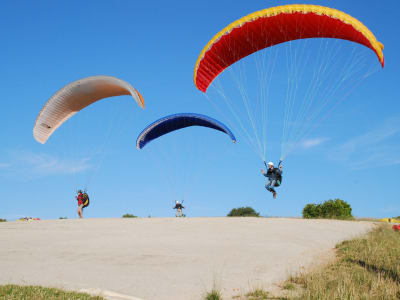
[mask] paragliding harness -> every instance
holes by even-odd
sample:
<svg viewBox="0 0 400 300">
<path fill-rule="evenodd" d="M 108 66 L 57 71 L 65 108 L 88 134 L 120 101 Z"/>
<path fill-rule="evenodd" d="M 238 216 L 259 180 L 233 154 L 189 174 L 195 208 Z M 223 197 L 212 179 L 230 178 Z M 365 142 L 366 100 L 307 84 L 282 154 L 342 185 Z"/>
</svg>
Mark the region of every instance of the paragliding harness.
<svg viewBox="0 0 400 300">
<path fill-rule="evenodd" d="M 89 206 L 90 202 L 89 197 L 86 191 L 82 194 L 83 202 L 83 207 L 81 208 L 85 208 Z"/>
<path fill-rule="evenodd" d="M 281 185 L 282 181 L 282 175 L 280 174 L 278 174 L 278 177 L 274 186 L 277 187 L 279 187 Z M 282 160 L 280 160 L 278 164 L 278 168 L 279 168 L 282 162 Z M 268 166 L 264 160 L 264 164 L 266 167 L 268 171 Z"/>
<path fill-rule="evenodd" d="M 186 208 L 182 205 L 184 201 L 183 199 L 182 203 L 178 203 L 174 205 L 176 206 L 172 208 L 175 209 L 177 209 L 176 216 L 177 217 L 187 217 L 185 216 L 187 215 L 183 214 L 182 209 Z"/>
<path fill-rule="evenodd" d="M 90 201 L 86 188 L 82 193 L 82 204 L 83 204 L 82 208 L 85 208 L 89 206 L 90 202 Z M 79 192 L 78 190 L 77 193 Z"/>
</svg>

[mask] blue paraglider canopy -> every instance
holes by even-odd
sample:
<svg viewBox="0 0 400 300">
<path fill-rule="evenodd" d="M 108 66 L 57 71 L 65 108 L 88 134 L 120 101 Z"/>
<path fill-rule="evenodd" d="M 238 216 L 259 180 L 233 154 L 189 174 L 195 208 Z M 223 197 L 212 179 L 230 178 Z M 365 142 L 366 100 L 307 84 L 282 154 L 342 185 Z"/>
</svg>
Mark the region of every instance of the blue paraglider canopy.
<svg viewBox="0 0 400 300">
<path fill-rule="evenodd" d="M 225 133 L 230 136 L 230 137 L 235 144 L 236 138 L 227 126 L 220 122 L 212 118 L 205 115 L 198 114 L 192 113 L 178 113 L 180 114 L 175 114 L 164 117 L 154 122 L 144 129 L 138 137 L 136 143 L 137 149 L 142 149 L 146 144 L 159 137 L 168 133 L 184 128 L 192 126 L 199 126 L 211 128 Z"/>
</svg>

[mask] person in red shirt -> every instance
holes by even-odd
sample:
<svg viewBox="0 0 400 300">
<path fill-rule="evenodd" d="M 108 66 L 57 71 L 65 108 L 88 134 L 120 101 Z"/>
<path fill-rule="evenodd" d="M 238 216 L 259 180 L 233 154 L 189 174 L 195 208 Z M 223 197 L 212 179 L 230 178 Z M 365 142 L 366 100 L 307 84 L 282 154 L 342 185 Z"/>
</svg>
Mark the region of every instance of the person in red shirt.
<svg viewBox="0 0 400 300">
<path fill-rule="evenodd" d="M 78 202 L 78 212 L 79 218 L 84 218 L 82 217 L 83 201 L 83 192 L 81 190 L 77 190 L 79 191 L 76 193 L 78 193 L 76 197 L 75 197 Z"/>
</svg>

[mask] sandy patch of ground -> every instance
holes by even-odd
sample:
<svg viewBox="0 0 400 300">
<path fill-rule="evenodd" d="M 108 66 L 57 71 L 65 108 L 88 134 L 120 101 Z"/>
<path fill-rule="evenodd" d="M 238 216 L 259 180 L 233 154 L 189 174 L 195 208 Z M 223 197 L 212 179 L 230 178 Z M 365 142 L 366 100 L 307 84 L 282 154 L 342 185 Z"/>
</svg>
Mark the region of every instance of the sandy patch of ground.
<svg viewBox="0 0 400 300">
<path fill-rule="evenodd" d="M 215 285 L 222 291 L 224 298 L 229 299 L 233 296 L 257 288 L 272 289 L 276 283 L 286 279 L 288 275 L 322 262 L 332 256 L 332 250 L 337 243 L 365 233 L 375 226 L 370 222 L 359 222 L 328 220 L 311 220 L 276 218 L 139 218 L 135 219 L 106 219 L 54 220 L 30 222 L 14 222 L 0 223 L 0 284 L 13 283 L 60 287 L 71 290 L 85 290 L 94 293 L 102 293 L 110 299 L 155 299 L 159 300 L 168 299 L 180 300 L 199 299 Z"/>
</svg>

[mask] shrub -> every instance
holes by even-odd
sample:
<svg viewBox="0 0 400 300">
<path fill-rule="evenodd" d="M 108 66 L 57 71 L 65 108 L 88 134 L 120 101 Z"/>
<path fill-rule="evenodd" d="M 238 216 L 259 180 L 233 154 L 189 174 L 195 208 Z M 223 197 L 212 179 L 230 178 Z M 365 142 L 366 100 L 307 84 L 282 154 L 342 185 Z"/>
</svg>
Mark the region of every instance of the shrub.
<svg viewBox="0 0 400 300">
<path fill-rule="evenodd" d="M 321 204 L 307 204 L 304 208 L 302 212 L 304 218 L 318 218 L 339 219 L 353 219 L 351 206 L 343 200 L 339 199 L 330 199 Z"/>
<path fill-rule="evenodd" d="M 303 218 L 316 218 L 320 217 L 321 213 L 321 205 L 317 204 L 307 204 L 304 208 L 302 214 L 303 212 Z"/>
<path fill-rule="evenodd" d="M 346 219 L 352 219 L 353 217 L 351 213 L 352 211 L 351 207 L 348 203 L 343 200 L 339 199 L 334 199 L 336 200 L 331 200 L 325 201 L 322 205 L 322 214 L 324 218 Z"/>
<path fill-rule="evenodd" d="M 121 217 L 124 218 L 137 218 L 137 216 L 130 214 L 125 214 Z"/>
<path fill-rule="evenodd" d="M 0 217 L 0 222 L 7 222 L 7 220 L 5 219 L 1 219 Z"/>
<path fill-rule="evenodd" d="M 235 208 L 231 210 L 227 216 L 230 217 L 247 217 L 251 216 L 252 217 L 259 217 L 259 213 L 256 212 L 253 208 L 249 207 L 238 207 L 240 208 Z"/>
<path fill-rule="evenodd" d="M 59 217 L 59 219 L 67 219 L 67 217 Z"/>
</svg>

